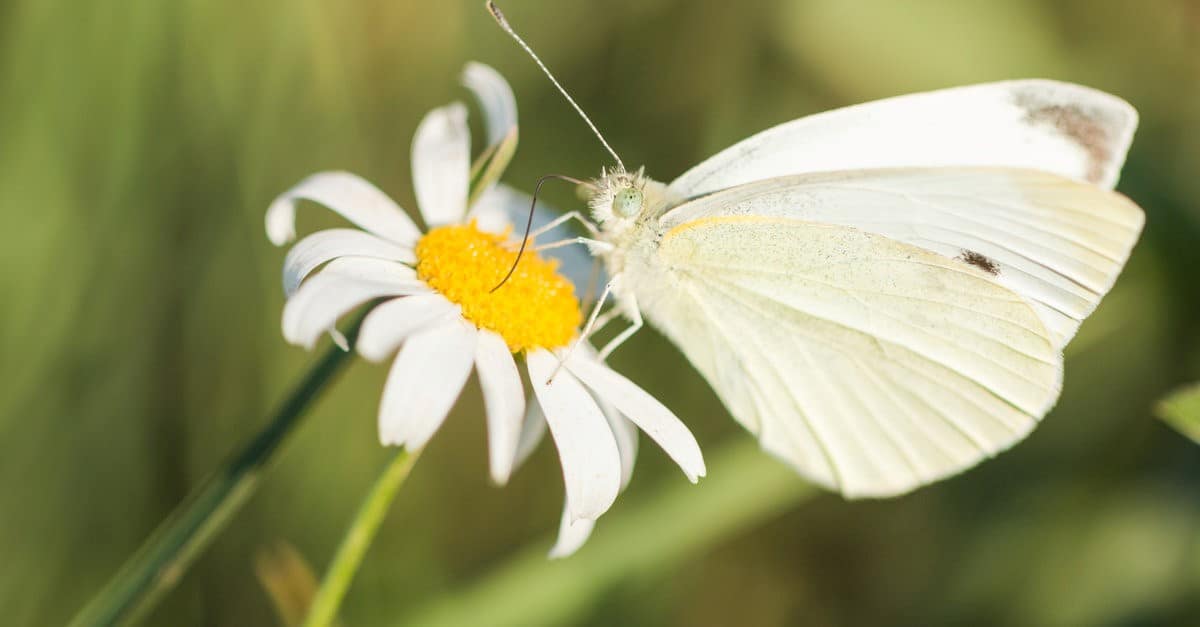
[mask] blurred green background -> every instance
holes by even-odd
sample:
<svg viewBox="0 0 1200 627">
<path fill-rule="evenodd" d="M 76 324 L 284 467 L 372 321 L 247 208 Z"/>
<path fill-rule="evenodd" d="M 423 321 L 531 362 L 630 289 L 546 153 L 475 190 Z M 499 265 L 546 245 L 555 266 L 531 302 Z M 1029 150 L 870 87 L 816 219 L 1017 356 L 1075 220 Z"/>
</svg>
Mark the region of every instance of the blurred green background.
<svg viewBox="0 0 1200 627">
<path fill-rule="evenodd" d="M 612 362 L 685 417 L 709 455 L 709 479 L 690 487 L 655 446 L 644 445 L 632 486 L 600 524 L 593 543 L 565 563 L 540 559 L 557 525 L 563 487 L 549 441 L 504 490 L 488 484 L 481 405 L 473 383 L 402 491 L 342 610 L 345 626 L 425 624 L 436 614 L 452 624 L 840 625 L 845 624 L 1145 625 L 1200 624 L 1200 450 L 1153 419 L 1154 401 L 1200 372 L 1200 5 L 1192 0 L 954 1 L 816 0 L 563 2 L 511 0 L 501 6 L 625 157 L 662 181 L 750 133 L 808 113 L 889 95 L 979 81 L 1036 76 L 1076 81 L 1119 94 L 1139 108 L 1143 119 L 1120 188 L 1147 210 L 1147 229 L 1120 281 L 1068 350 L 1065 392 L 1058 407 L 1025 443 L 963 475 L 896 500 L 849 503 L 828 495 L 807 499 L 802 483 L 773 461 L 743 452 L 754 447 L 674 348 L 650 331 L 617 352 Z M 512 81 L 520 108 L 521 144 L 506 180 L 526 189 L 544 172 L 596 176 L 606 154 L 528 59 L 492 23 L 481 2 L 148 0 L 112 2 L 10 0 L 0 4 L 0 468 L 0 624 L 61 625 L 205 474 L 251 432 L 315 356 L 284 344 L 279 332 L 281 251 L 267 244 L 262 215 L 271 198 L 311 172 L 336 168 L 359 172 L 411 208 L 408 142 L 426 110 L 466 96 L 456 77 L 466 60 L 488 62 Z M 356 363 L 323 399 L 268 473 L 258 494 L 147 622 L 156 625 L 272 625 L 277 619 L 254 569 L 256 554 L 282 540 L 322 570 L 361 497 L 388 457 L 376 440 L 375 415 L 385 368 Z M 311 207 L 301 217 L 302 232 L 337 223 Z M 566 189 L 548 195 L 560 208 L 577 204 Z"/>
</svg>

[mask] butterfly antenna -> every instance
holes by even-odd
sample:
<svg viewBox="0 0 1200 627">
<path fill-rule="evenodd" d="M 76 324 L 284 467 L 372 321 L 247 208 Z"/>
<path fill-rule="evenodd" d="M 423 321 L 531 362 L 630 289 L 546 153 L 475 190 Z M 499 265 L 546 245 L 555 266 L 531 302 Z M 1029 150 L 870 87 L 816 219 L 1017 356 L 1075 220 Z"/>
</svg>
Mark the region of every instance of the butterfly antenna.
<svg viewBox="0 0 1200 627">
<path fill-rule="evenodd" d="M 514 262 L 505 276 L 489 293 L 493 293 L 505 284 L 514 273 L 527 246 L 532 225 L 537 198 L 541 187 L 547 180 L 556 179 L 573 183 L 577 185 L 591 185 L 589 182 L 565 175 L 557 174 L 549 174 L 539 178 L 536 184 L 521 244 Z"/>
<path fill-rule="evenodd" d="M 582 109 L 557 80 L 528 44 L 515 32 L 499 8 L 492 1 L 488 0 L 486 4 L 487 8 L 501 28 L 506 32 L 522 47 L 587 124 L 591 130 L 614 159 L 621 170 L 625 169 L 622 161 L 591 120 Z"/>
</svg>

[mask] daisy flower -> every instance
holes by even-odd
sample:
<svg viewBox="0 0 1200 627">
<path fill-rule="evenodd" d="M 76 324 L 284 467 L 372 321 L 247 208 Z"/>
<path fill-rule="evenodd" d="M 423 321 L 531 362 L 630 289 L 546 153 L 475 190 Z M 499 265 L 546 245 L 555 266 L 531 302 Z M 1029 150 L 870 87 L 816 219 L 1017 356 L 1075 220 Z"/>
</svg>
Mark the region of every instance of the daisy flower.
<svg viewBox="0 0 1200 627">
<path fill-rule="evenodd" d="M 554 556 L 569 555 L 586 541 L 595 519 L 606 511 L 629 479 L 636 453 L 638 427 L 660 445 L 694 483 L 706 471 L 696 439 L 675 415 L 647 392 L 601 362 L 588 344 L 576 342 L 582 314 L 571 283 L 558 272 L 556 264 L 528 248 L 506 284 L 492 292 L 518 257 L 505 216 L 507 211 L 527 212 L 529 197 L 496 183 L 516 146 L 516 104 L 507 82 L 490 67 L 469 63 L 462 78 L 483 108 L 489 145 L 472 166 L 465 106 L 457 103 L 430 112 L 419 125 L 411 149 L 416 202 L 428 228 L 423 233 L 394 201 L 367 181 L 342 171 L 312 174 L 273 202 L 266 215 L 267 236 L 278 246 L 294 240 L 296 203 L 303 199 L 323 204 L 361 228 L 324 230 L 305 237 L 288 252 L 282 272 L 287 299 L 281 324 L 286 341 L 311 349 L 325 332 L 344 345 L 334 326 L 340 317 L 367 303 L 377 303 L 364 319 L 355 348 L 368 361 L 392 361 L 377 419 L 381 443 L 420 450 L 439 429 L 473 370 L 478 376 L 485 406 L 491 479 L 502 485 L 548 427 L 560 455 L 567 500 Z M 529 407 L 518 363 L 523 361 L 536 404 Z"/>
</svg>

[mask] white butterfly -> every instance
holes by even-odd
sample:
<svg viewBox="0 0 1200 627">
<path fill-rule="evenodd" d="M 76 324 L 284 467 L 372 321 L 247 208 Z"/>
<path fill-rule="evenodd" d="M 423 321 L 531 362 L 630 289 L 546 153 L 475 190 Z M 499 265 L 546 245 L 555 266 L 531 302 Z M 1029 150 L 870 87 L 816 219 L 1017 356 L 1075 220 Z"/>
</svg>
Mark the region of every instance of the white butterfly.
<svg viewBox="0 0 1200 627">
<path fill-rule="evenodd" d="M 904 96 L 818 114 L 774 127 L 730 147 L 665 185 L 619 166 L 596 180 L 589 203 L 594 224 L 587 242 L 605 263 L 618 307 L 598 318 L 585 334 L 623 312 L 633 323 L 601 352 L 605 356 L 641 326 L 643 317 L 675 343 L 715 389 L 734 417 L 760 439 L 763 448 L 793 466 L 802 476 L 852 497 L 892 496 L 961 471 L 1021 440 L 1053 406 L 1061 391 L 1064 347 L 1113 284 L 1141 231 L 1144 213 L 1113 189 L 1136 127 L 1137 112 L 1121 99 L 1083 86 L 1045 80 L 1021 80 L 978 85 Z M 525 46 L 495 11 L 502 26 Z"/>
</svg>

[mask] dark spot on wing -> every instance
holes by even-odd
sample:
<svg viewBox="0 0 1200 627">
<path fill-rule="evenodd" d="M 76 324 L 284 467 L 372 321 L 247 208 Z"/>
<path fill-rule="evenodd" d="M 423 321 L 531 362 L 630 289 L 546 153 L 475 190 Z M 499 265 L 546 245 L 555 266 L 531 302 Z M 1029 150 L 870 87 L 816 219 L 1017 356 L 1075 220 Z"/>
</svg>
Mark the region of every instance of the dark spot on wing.
<svg viewBox="0 0 1200 627">
<path fill-rule="evenodd" d="M 982 254 L 971 250 L 963 249 L 958 259 L 968 264 L 975 266 L 992 275 L 998 275 L 1000 270 L 998 265 L 994 261 Z"/>
<path fill-rule="evenodd" d="M 1102 183 L 1106 174 L 1105 168 L 1112 158 L 1112 138 L 1109 126 L 1105 124 L 1103 112 L 1090 108 L 1085 108 L 1075 104 L 1064 104 L 1049 102 L 1035 92 L 1025 91 L 1016 93 L 1016 104 L 1027 112 L 1024 120 L 1031 124 L 1042 124 L 1052 126 L 1059 133 L 1078 145 L 1087 153 L 1089 162 L 1085 180 L 1095 184 Z"/>
</svg>

